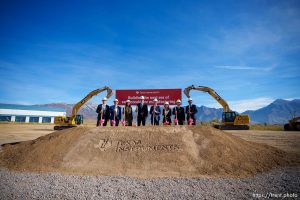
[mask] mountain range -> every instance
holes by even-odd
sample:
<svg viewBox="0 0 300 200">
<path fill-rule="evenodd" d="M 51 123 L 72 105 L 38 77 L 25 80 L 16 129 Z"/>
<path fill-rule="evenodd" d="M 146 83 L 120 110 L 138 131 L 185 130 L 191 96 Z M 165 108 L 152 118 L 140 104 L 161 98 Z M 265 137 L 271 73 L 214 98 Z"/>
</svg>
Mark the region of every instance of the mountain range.
<svg viewBox="0 0 300 200">
<path fill-rule="evenodd" d="M 293 117 L 298 116 L 300 116 L 300 99 L 296 99 L 289 101 L 290 100 L 277 99 L 269 105 L 254 111 L 247 111 L 242 114 L 249 114 L 251 119 L 252 123 L 259 123 L 278 124 L 283 124 Z"/>
<path fill-rule="evenodd" d="M 287 122 L 294 115 L 300 116 L 300 99 L 288 100 L 278 99 L 266 106 L 257 110 L 249 110 L 240 114 L 246 114 L 250 115 L 251 123 L 260 124 L 266 123 L 269 124 L 283 124 Z M 214 119 L 221 119 L 223 110 L 222 108 L 217 109 L 215 108 L 210 108 L 205 106 L 197 107 L 198 111 L 196 117 L 198 121 L 210 121 Z M 97 107 L 97 104 L 89 102 L 82 106 L 78 113 L 83 115 L 85 119 L 97 119 L 97 114 L 95 111 Z M 68 116 L 72 111 L 73 104 L 59 103 L 51 103 L 49 104 L 43 104 L 42 106 L 56 107 L 65 109 Z"/>
</svg>

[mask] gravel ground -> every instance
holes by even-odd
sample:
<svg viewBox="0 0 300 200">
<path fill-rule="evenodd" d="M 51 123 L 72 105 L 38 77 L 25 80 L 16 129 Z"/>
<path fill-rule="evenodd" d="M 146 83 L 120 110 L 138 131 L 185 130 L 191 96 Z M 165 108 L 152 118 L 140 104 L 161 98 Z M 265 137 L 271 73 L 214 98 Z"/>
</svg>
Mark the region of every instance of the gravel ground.
<svg viewBox="0 0 300 200">
<path fill-rule="evenodd" d="M 268 195 L 267 197 L 278 194 L 287 195 L 297 195 L 299 200 L 300 192 L 300 168 L 286 168 L 274 170 L 269 173 L 258 175 L 254 177 L 243 179 L 220 178 L 216 179 L 210 178 L 195 178 L 191 179 L 183 178 L 164 178 L 147 180 L 125 177 L 91 176 L 76 176 L 64 175 L 56 173 L 41 173 L 13 172 L 2 168 L 0 171 L 0 198 L 3 199 L 254 199 L 253 195 L 256 194 L 258 199 L 265 199 L 259 195 Z M 295 198 L 286 198 L 289 199 L 297 199 Z"/>
</svg>

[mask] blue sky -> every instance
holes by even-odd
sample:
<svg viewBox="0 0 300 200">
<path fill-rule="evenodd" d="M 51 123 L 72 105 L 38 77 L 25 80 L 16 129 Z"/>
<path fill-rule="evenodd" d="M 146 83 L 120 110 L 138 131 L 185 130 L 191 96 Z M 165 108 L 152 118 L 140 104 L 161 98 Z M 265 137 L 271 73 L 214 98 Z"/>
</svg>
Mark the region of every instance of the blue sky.
<svg viewBox="0 0 300 200">
<path fill-rule="evenodd" d="M 232 108 L 239 111 L 258 108 L 268 104 L 277 98 L 292 99 L 300 97 L 300 1 L 281 0 L 253 1 L 134 1 L 54 1 L 30 1 L 2 0 L 0 10 L 0 71 L 1 75 L 0 102 L 5 103 L 39 104 L 43 103 L 60 102 L 75 103 L 92 90 L 107 85 L 114 89 L 184 88 L 192 84 L 210 86 L 229 102 Z M 196 104 L 214 107 L 220 107 L 209 95 L 198 92 L 191 92 Z M 95 97 L 92 101 L 97 102 L 104 94 Z"/>
</svg>

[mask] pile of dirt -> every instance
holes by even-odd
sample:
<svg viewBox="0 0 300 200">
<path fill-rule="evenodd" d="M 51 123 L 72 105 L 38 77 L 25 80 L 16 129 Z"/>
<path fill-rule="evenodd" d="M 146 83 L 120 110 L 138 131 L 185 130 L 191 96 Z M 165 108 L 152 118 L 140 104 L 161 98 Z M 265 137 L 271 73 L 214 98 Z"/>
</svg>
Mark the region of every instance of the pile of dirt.
<svg viewBox="0 0 300 200">
<path fill-rule="evenodd" d="M 10 169 L 23 171 L 54 172 L 61 172 L 69 174 L 90 175 L 130 176 L 146 178 L 155 177 L 189 177 L 210 176 L 219 177 L 223 176 L 236 177 L 246 177 L 278 167 L 290 165 L 299 165 L 299 160 L 291 159 L 288 153 L 270 146 L 246 141 L 225 132 L 209 127 L 197 127 L 184 126 L 180 127 L 111 127 L 89 128 L 81 127 L 58 131 L 31 141 L 22 142 L 17 144 L 7 144 L 3 146 L 0 155 L 0 165 Z"/>
</svg>

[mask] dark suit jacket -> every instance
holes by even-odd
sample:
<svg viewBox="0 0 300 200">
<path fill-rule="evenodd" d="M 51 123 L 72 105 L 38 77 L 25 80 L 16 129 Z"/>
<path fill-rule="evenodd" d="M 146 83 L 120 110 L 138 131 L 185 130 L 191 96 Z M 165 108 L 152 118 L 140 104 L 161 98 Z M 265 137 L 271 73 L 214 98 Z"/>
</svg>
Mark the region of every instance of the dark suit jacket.
<svg viewBox="0 0 300 200">
<path fill-rule="evenodd" d="M 116 105 L 114 105 L 110 107 L 110 120 L 114 120 L 114 118 L 117 120 L 121 120 L 122 114 L 121 107 L 119 106 L 117 106 L 117 112 L 115 117 L 115 110 L 114 112 L 115 106 Z"/>
<path fill-rule="evenodd" d="M 189 104 L 187 107 L 186 105 L 186 110 L 187 118 L 188 120 L 191 116 L 192 119 L 195 119 L 195 115 L 198 111 L 197 110 L 196 105 L 192 104 L 189 109 Z M 190 117 L 189 111 L 190 109 L 191 115 Z"/>
<path fill-rule="evenodd" d="M 103 119 L 104 119 L 108 120 L 110 117 L 110 109 L 108 105 L 106 105 L 105 108 L 105 112 L 103 114 Z M 96 111 L 98 114 L 98 119 L 102 119 L 101 118 L 102 104 L 100 104 L 100 106 L 99 104 L 96 110 Z"/>
<path fill-rule="evenodd" d="M 161 112 L 160 106 L 156 106 L 155 109 L 156 112 L 158 112 L 154 115 L 155 119 L 155 120 L 159 121 L 160 120 L 160 116 Z M 151 121 L 153 118 L 153 114 L 154 106 L 151 106 L 150 111 L 151 117 Z"/>
<path fill-rule="evenodd" d="M 133 120 L 133 110 L 131 106 L 125 106 L 124 108 L 123 106 L 123 111 L 122 112 L 125 117 L 126 121 L 131 120 Z"/>
<path fill-rule="evenodd" d="M 148 108 L 147 104 L 144 103 L 142 107 L 140 102 L 139 104 L 137 104 L 138 113 L 138 117 L 147 117 L 148 115 Z"/>
<path fill-rule="evenodd" d="M 163 117 L 163 123 L 166 121 L 170 122 L 171 124 L 172 122 L 171 118 L 172 110 L 169 108 L 168 112 L 167 110 L 166 112 L 164 108 L 162 113 Z"/>
<path fill-rule="evenodd" d="M 183 107 L 179 107 L 179 109 L 177 106 L 173 108 L 173 116 L 174 114 L 176 119 L 176 114 L 175 109 L 177 112 L 177 117 L 179 121 L 185 121 L 185 115 L 184 108 Z"/>
</svg>

